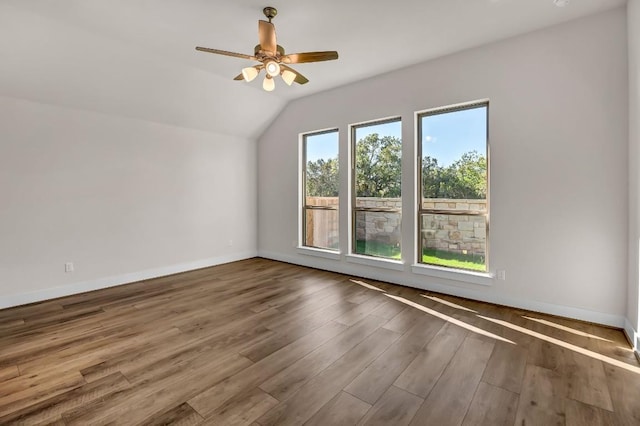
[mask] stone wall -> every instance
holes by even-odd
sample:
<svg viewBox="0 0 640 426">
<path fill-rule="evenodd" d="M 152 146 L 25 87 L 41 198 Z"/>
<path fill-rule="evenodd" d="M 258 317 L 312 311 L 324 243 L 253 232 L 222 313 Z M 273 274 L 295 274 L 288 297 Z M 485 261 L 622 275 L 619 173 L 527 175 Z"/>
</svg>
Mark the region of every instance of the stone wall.
<svg viewBox="0 0 640 426">
<path fill-rule="evenodd" d="M 484 256 L 486 249 L 486 221 L 485 216 L 450 214 L 424 214 L 421 219 L 422 223 L 422 246 L 449 252 Z M 356 212 L 356 240 L 376 241 L 399 246 L 401 239 L 401 214 L 402 202 L 400 198 L 369 198 L 359 197 L 356 203 L 357 207 L 388 209 L 395 209 L 399 211 L 379 212 Z M 338 247 L 338 211 L 308 211 L 306 220 L 307 232 L 306 245 L 321 247 Z M 486 200 L 427 199 L 423 201 L 423 208 L 427 209 L 454 210 L 458 212 L 487 212 Z M 307 203 L 313 205 L 338 207 L 338 197 L 307 197 Z"/>
<path fill-rule="evenodd" d="M 376 212 L 362 211 L 356 212 L 356 240 L 375 241 L 393 245 L 399 248 L 401 240 L 401 216 L 402 202 L 400 198 L 388 198 L 358 197 L 356 201 L 356 207 L 387 209 L 392 209 L 398 211 L 380 212 Z"/>
<path fill-rule="evenodd" d="M 466 254 L 484 257 L 486 252 L 486 243 L 487 229 L 485 216 L 452 214 L 424 214 L 421 219 L 422 236 L 422 247 L 434 249 L 461 254 Z M 423 209 L 449 210 L 487 213 L 487 200 L 437 199 L 425 199 L 423 203 Z"/>
</svg>

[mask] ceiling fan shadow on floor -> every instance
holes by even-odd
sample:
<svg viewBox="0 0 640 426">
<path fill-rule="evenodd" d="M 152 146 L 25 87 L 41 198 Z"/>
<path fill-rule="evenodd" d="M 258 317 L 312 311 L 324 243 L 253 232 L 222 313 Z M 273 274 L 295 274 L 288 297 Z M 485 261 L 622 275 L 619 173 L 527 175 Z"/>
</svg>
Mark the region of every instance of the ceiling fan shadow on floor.
<svg viewBox="0 0 640 426">
<path fill-rule="evenodd" d="M 338 59 L 338 52 L 334 51 L 302 52 L 304 53 L 285 54 L 284 48 L 277 43 L 275 28 L 271 21 L 277 14 L 277 10 L 272 7 L 264 7 L 263 12 L 269 21 L 258 20 L 258 32 L 259 44 L 254 47 L 254 55 L 250 55 L 197 46 L 195 50 L 261 62 L 259 64 L 244 68 L 240 74 L 233 79 L 240 80 L 253 81 L 264 68 L 266 74 L 263 83 L 263 90 L 272 91 L 275 87 L 274 77 L 281 75 L 284 82 L 289 86 L 294 83 L 305 84 L 310 80 L 287 65 L 294 64 L 316 62 L 334 60 Z"/>
</svg>

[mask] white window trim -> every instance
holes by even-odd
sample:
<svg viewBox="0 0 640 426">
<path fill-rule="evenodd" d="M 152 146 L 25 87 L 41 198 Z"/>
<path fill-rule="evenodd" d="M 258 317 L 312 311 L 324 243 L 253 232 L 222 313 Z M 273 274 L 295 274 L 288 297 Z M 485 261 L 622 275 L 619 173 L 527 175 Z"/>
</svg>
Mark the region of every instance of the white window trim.
<svg viewBox="0 0 640 426">
<path fill-rule="evenodd" d="M 455 268 L 448 268 L 430 264 L 417 262 L 412 265 L 412 272 L 416 274 L 436 277 L 482 285 L 491 286 L 496 275 L 488 271 L 489 265 L 489 216 L 490 208 L 489 199 L 490 183 L 488 175 L 487 180 L 487 204 L 488 208 L 486 217 L 487 223 L 487 237 L 485 259 L 485 264 L 487 268 L 487 272 L 478 272 Z M 450 109 L 453 110 L 464 109 L 475 105 L 486 104 L 488 109 L 490 98 L 484 98 L 450 105 L 431 108 L 419 111 L 414 111 L 413 117 L 414 121 L 414 149 L 418 152 L 422 152 L 417 144 L 420 144 L 420 129 L 419 122 L 420 118 L 426 114 L 432 114 L 443 113 Z M 418 208 L 415 212 L 416 216 L 417 231 L 415 242 L 415 252 L 417 257 L 421 251 L 420 237 L 420 224 L 417 223 L 420 219 L 420 211 L 422 204 L 422 194 L 417 194 L 418 200 Z M 416 176 L 414 183 L 419 188 L 421 188 L 422 172 L 419 162 L 414 162 L 414 176 Z M 487 136 L 487 158 L 489 161 L 490 151 L 490 141 Z M 489 126 L 488 117 L 487 118 L 487 126 Z"/>
<path fill-rule="evenodd" d="M 369 266 L 385 269 L 388 269 L 398 271 L 404 271 L 405 267 L 404 261 L 400 260 L 388 259 L 379 257 L 355 254 L 347 254 L 346 259 L 348 262 L 353 263 Z"/>
<path fill-rule="evenodd" d="M 495 274 L 471 271 L 460 269 L 446 268 L 433 265 L 416 263 L 411 265 L 412 272 L 415 274 L 434 277 L 478 285 L 491 286 L 495 278 Z"/>
<path fill-rule="evenodd" d="M 348 155 L 347 155 L 349 167 L 347 182 L 349 194 L 347 203 L 349 216 L 348 223 L 348 254 L 346 254 L 346 260 L 351 263 L 355 263 L 370 266 L 398 271 L 404 271 L 404 261 L 359 254 L 355 253 L 354 240 L 354 233 L 355 225 L 354 221 L 355 199 L 355 178 L 354 174 L 355 170 L 355 151 L 354 128 L 397 120 L 403 125 L 403 115 L 393 115 L 386 117 L 368 120 L 350 124 L 347 126 L 348 132 Z M 401 224 L 404 220 L 403 209 L 401 209 Z M 400 199 L 403 200 L 402 193 Z"/>
<path fill-rule="evenodd" d="M 340 252 L 316 247 L 304 246 L 305 238 L 303 219 L 303 214 L 304 210 L 306 190 L 304 186 L 305 179 L 303 175 L 305 171 L 303 160 L 306 161 L 304 144 L 305 136 L 310 135 L 335 131 L 338 133 L 338 139 L 339 137 L 339 128 L 335 127 L 328 127 L 328 128 L 307 132 L 298 133 L 298 219 L 298 244 L 297 248 L 299 253 L 306 254 L 310 254 L 305 252 L 301 252 L 300 249 L 311 250 L 311 251 L 316 250 L 330 254 L 338 253 L 338 260 L 340 257 Z M 339 138 L 338 140 L 338 152 L 340 148 Z M 340 238 L 341 232 L 339 228 L 338 233 Z M 338 198 L 340 205 L 340 195 Z M 338 153 L 338 159 L 339 161 L 340 156 Z M 326 256 L 318 255 L 320 257 L 324 257 Z M 338 213 L 340 210 L 338 206 Z"/>
<path fill-rule="evenodd" d="M 297 246 L 297 253 L 305 255 L 313 256 L 333 260 L 341 260 L 341 255 L 340 251 L 337 251 L 312 247 L 304 246 Z"/>
</svg>

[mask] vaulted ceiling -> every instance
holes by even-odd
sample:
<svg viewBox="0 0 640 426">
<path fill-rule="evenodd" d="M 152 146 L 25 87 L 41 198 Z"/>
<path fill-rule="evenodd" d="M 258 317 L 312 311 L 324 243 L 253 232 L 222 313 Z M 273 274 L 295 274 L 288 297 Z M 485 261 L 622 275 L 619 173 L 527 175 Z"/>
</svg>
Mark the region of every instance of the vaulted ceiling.
<svg viewBox="0 0 640 426">
<path fill-rule="evenodd" d="M 257 137 L 290 100 L 483 44 L 539 29 L 625 4 L 627 0 L 572 0 L 566 7 L 557 7 L 552 0 L 404 0 L 395 3 L 381 0 L 353 1 L 247 0 L 226 1 L 218 0 L 2 0 L 0 4 L 0 95 L 208 131 L 245 137 Z M 194 51 L 196 45 L 251 54 L 257 42 L 257 23 L 265 6 L 274 6 L 280 11 L 274 20 L 279 42 L 289 53 L 320 50 L 337 50 L 341 57 L 336 61 L 299 65 L 295 68 L 311 80 L 307 85 L 289 87 L 279 80 L 273 93 L 262 91 L 260 78 L 248 83 L 231 80 L 249 61 Z"/>
</svg>

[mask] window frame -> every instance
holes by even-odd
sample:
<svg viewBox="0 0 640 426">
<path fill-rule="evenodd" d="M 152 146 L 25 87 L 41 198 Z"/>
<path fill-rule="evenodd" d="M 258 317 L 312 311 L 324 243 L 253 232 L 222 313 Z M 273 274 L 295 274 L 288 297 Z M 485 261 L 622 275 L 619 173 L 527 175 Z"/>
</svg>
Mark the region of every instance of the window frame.
<svg viewBox="0 0 640 426">
<path fill-rule="evenodd" d="M 340 238 L 339 214 L 340 200 L 339 192 L 337 197 L 338 201 L 337 207 L 313 205 L 307 204 L 307 138 L 311 136 L 317 136 L 331 133 L 335 133 L 338 139 L 338 149 L 337 153 L 338 167 L 338 176 L 340 176 L 340 168 L 339 153 L 340 149 L 339 128 L 329 128 L 321 130 L 302 133 L 300 134 L 301 148 L 301 190 L 300 192 L 302 200 L 301 199 L 300 221 L 301 225 L 300 230 L 300 238 L 299 247 L 306 250 L 321 251 L 327 252 L 333 254 L 340 254 L 340 244 L 335 248 L 322 247 L 307 245 L 307 221 L 306 215 L 308 210 L 315 211 L 336 211 L 338 216 L 338 243 Z"/>
<path fill-rule="evenodd" d="M 418 267 L 425 267 L 454 272 L 459 272 L 483 275 L 489 273 L 490 249 L 490 142 L 489 134 L 490 112 L 490 103 L 489 99 L 478 100 L 420 111 L 415 113 L 416 127 L 416 136 L 417 168 L 416 172 L 417 185 L 417 213 L 416 218 L 417 226 L 416 259 Z M 468 110 L 482 107 L 486 108 L 486 148 L 485 152 L 487 167 L 486 182 L 487 186 L 486 199 L 486 212 L 478 211 L 463 211 L 436 209 L 427 209 L 423 207 L 423 152 L 422 148 L 423 124 L 423 117 Z M 485 216 L 485 270 L 481 271 L 423 262 L 422 216 L 426 214 L 440 214 L 466 216 Z"/>
<path fill-rule="evenodd" d="M 400 246 L 400 259 L 394 259 L 386 257 L 366 254 L 356 252 L 357 248 L 357 244 L 356 235 L 357 231 L 356 222 L 356 216 L 358 211 L 377 213 L 400 213 L 400 227 L 402 227 L 402 208 L 396 209 L 386 208 L 357 208 L 357 192 L 356 188 L 357 180 L 356 159 L 357 157 L 356 152 L 357 145 L 356 132 L 358 128 L 366 127 L 390 123 L 399 122 L 402 130 L 402 116 L 392 116 L 392 117 L 370 120 L 349 125 L 350 144 L 350 178 L 349 182 L 350 200 L 350 230 L 349 253 L 352 260 L 355 257 L 361 257 L 364 263 L 368 265 L 367 259 L 391 263 L 392 264 L 402 264 L 402 243 Z M 402 186 L 402 169 L 400 186 Z M 401 136 L 401 145 L 403 143 Z M 400 198 L 402 201 L 402 193 Z"/>
</svg>

